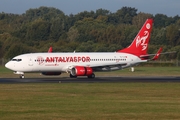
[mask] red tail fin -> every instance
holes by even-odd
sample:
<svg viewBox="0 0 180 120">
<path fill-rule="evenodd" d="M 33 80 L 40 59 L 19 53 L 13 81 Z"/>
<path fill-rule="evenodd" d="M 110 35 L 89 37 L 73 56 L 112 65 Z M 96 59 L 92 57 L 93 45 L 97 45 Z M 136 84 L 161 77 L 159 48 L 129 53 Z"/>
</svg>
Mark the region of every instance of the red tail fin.
<svg viewBox="0 0 180 120">
<path fill-rule="evenodd" d="M 150 37 L 150 34 L 152 30 L 153 19 L 147 19 L 146 21 L 137 35 L 129 47 L 125 48 L 126 49 L 119 50 L 116 52 L 121 52 L 133 54 L 137 56 L 144 55 L 148 54 L 147 53 L 148 45 Z"/>
</svg>

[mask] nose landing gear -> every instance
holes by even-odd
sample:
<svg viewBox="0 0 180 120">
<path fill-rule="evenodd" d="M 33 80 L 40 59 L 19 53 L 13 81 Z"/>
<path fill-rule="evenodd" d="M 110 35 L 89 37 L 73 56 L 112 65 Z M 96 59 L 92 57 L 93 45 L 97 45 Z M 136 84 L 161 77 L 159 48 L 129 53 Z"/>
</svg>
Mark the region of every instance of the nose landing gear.
<svg viewBox="0 0 180 120">
<path fill-rule="evenodd" d="M 21 72 L 15 71 L 14 74 L 19 74 L 20 75 L 20 79 L 26 78 L 25 77 L 23 72 Z"/>
<path fill-rule="evenodd" d="M 20 74 L 20 79 L 26 78 L 25 77 L 23 73 L 21 76 Z"/>
</svg>

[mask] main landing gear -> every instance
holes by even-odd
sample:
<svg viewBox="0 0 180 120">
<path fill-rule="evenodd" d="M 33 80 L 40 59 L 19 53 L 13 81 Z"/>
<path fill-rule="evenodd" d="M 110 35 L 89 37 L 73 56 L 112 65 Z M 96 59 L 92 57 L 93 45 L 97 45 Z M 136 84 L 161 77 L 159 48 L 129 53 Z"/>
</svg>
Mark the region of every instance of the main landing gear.
<svg viewBox="0 0 180 120">
<path fill-rule="evenodd" d="M 77 76 L 72 76 L 74 75 L 70 74 L 70 78 L 77 78 Z"/>
<path fill-rule="evenodd" d="M 95 78 L 95 74 L 93 72 L 91 75 L 87 76 L 89 78 Z M 71 74 L 70 73 L 70 78 L 77 78 L 77 76 L 75 76 Z"/>
<path fill-rule="evenodd" d="M 86 76 L 89 78 L 95 78 L 95 74 L 93 72 L 90 76 Z"/>
</svg>

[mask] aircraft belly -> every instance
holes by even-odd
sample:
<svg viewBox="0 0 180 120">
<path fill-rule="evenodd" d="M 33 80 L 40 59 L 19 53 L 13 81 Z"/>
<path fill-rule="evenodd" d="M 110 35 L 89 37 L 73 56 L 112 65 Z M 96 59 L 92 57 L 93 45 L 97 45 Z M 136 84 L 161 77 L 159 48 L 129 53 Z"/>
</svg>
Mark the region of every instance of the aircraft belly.
<svg viewBox="0 0 180 120">
<path fill-rule="evenodd" d="M 45 64 L 47 65 L 43 64 L 45 65 L 35 65 L 33 71 L 40 72 L 47 72 L 52 71 L 57 72 L 55 71 L 60 72 L 62 67 L 57 65 L 58 64 Z"/>
</svg>

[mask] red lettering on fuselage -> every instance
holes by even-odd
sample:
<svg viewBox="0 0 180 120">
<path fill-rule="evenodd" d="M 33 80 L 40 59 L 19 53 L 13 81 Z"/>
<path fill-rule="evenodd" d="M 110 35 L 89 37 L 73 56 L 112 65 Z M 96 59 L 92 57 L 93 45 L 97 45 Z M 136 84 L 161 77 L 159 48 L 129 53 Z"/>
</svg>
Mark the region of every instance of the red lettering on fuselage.
<svg viewBox="0 0 180 120">
<path fill-rule="evenodd" d="M 78 57 L 78 62 L 82 61 L 81 60 L 81 57 Z"/>
<path fill-rule="evenodd" d="M 71 58 L 70 56 L 70 62 L 73 62 L 74 61 L 72 56 Z"/>
<path fill-rule="evenodd" d="M 77 57 L 74 57 L 74 62 L 77 62 Z"/>
<path fill-rule="evenodd" d="M 50 62 L 50 60 L 48 56 L 46 59 L 46 62 Z"/>
<path fill-rule="evenodd" d="M 58 60 L 58 57 L 53 57 L 55 58 L 55 62 L 59 61 Z"/>
<path fill-rule="evenodd" d="M 77 56 L 79 57 L 74 56 L 76 57 L 46 57 L 46 61 L 47 63 L 58 62 L 90 62 L 90 57 L 86 56 L 88 57 L 81 56 L 83 57 Z"/>
</svg>

